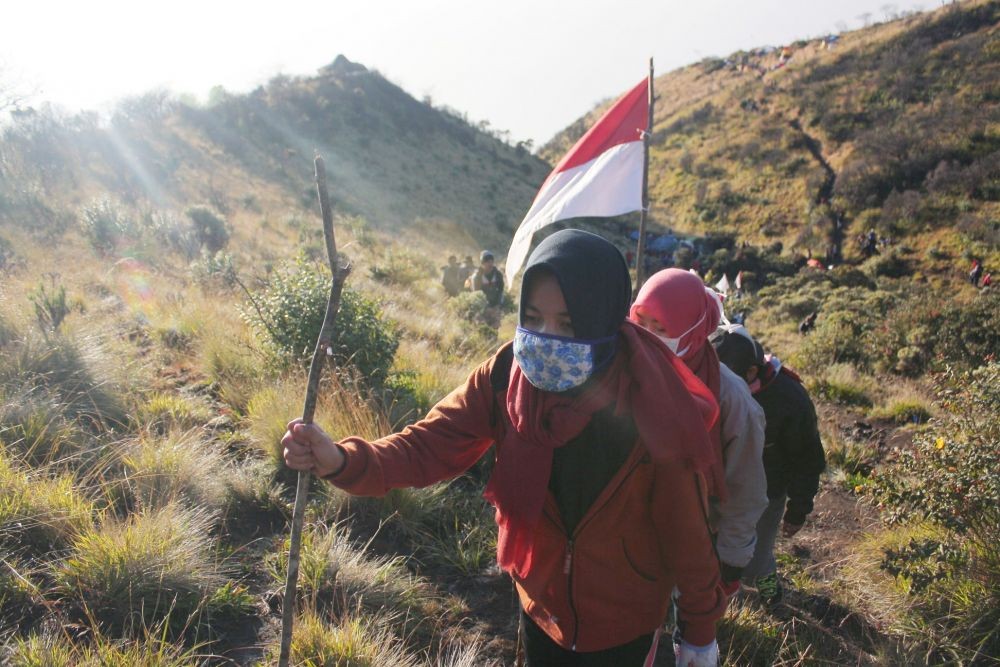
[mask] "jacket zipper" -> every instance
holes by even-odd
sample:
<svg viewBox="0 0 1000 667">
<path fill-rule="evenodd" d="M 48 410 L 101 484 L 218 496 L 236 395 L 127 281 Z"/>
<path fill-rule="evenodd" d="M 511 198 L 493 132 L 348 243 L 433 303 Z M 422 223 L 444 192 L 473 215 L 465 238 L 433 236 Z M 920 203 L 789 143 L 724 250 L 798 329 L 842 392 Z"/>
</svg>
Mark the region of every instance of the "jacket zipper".
<svg viewBox="0 0 1000 667">
<path fill-rule="evenodd" d="M 574 540 L 578 537 L 583 527 L 612 500 L 643 459 L 639 458 L 627 471 L 613 491 L 609 494 L 605 502 L 597 509 L 588 513 L 586 520 L 577 526 L 572 535 L 567 536 L 567 546 L 564 564 L 564 573 L 567 577 L 567 588 L 569 604 L 573 614 L 574 628 L 571 650 L 575 651 L 578 637 L 579 623 L 578 614 L 575 605 L 573 591 L 573 578 L 572 573 Z"/>
</svg>

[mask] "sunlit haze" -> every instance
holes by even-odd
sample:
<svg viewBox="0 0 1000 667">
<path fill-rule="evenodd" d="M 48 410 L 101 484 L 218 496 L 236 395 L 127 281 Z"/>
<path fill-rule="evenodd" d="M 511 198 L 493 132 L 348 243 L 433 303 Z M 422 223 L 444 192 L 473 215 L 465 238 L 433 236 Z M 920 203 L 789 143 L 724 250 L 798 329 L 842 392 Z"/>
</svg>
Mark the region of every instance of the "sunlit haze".
<svg viewBox="0 0 1000 667">
<path fill-rule="evenodd" d="M 502 3 L 462 2 L 457 0 L 333 2 L 246 3 L 180 0 L 172 3 L 148 3 L 131 1 L 59 2 L 38 0 L 7 3 L 0 24 L 0 84 L 32 95 L 31 102 L 52 101 L 69 109 L 106 109 L 115 99 L 161 87 L 203 99 L 216 84 L 232 92 L 245 92 L 276 74 L 309 75 L 341 54 L 376 70 L 418 98 L 428 97 L 509 132 L 512 138 L 544 142 L 600 100 L 618 94 L 645 75 L 648 57 L 654 56 L 658 74 L 709 56 L 722 56 L 742 48 L 773 45 L 858 27 L 897 12 L 935 8 L 913 4 L 894 5 L 881 0 L 734 1 L 666 2 L 619 0 L 615 3 L 511 0 Z"/>
</svg>

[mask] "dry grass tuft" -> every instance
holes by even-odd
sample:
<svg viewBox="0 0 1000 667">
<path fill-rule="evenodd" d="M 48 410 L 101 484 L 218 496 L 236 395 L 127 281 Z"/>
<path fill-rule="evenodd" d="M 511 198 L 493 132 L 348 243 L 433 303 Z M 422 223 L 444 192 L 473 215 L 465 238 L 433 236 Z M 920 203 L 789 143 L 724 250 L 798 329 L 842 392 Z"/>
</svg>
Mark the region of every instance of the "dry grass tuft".
<svg viewBox="0 0 1000 667">
<path fill-rule="evenodd" d="M 230 471 L 223 456 L 215 444 L 205 440 L 200 428 L 183 432 L 175 431 L 164 436 L 142 435 L 127 444 L 122 456 L 124 471 L 139 508 L 159 509 L 181 500 L 189 507 L 198 508 L 215 514 L 221 510 L 226 501 L 226 477 Z"/>
</svg>

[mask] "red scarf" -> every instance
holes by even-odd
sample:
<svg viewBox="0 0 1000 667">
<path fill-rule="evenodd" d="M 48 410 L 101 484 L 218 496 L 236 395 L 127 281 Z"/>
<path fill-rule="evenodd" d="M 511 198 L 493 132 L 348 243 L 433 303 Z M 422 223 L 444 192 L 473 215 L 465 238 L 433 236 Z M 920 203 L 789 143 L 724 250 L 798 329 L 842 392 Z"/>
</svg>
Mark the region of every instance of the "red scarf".
<svg viewBox="0 0 1000 667">
<path fill-rule="evenodd" d="M 630 414 L 635 421 L 642 442 L 656 464 L 684 460 L 695 470 L 706 471 L 716 464 L 715 450 L 710 444 L 709 431 L 718 420 L 718 406 L 710 391 L 651 333 L 630 322 L 625 322 L 619 332 L 617 352 L 610 366 L 581 393 L 573 397 L 538 390 L 529 383 L 516 362 L 512 365 L 506 400 L 506 410 L 512 426 L 498 446 L 496 464 L 484 495 L 498 510 L 498 562 L 503 569 L 524 578 L 532 566 L 532 537 L 545 500 L 554 451 L 580 434 L 596 411 L 614 403 L 616 415 Z"/>
</svg>

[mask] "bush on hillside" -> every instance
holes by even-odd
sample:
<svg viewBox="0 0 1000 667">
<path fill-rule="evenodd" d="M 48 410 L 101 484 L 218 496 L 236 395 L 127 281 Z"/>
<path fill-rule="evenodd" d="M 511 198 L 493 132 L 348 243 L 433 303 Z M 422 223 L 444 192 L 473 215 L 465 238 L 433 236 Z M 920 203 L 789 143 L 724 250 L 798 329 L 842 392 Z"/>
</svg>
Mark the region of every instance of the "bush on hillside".
<svg viewBox="0 0 1000 667">
<path fill-rule="evenodd" d="M 194 232 L 201 246 L 210 253 L 216 253 L 227 246 L 230 236 L 229 228 L 224 216 L 213 208 L 201 205 L 188 208 L 185 213 L 192 223 L 194 228 Z"/>
<path fill-rule="evenodd" d="M 244 317 L 281 360 L 294 363 L 305 363 L 311 358 L 324 318 L 332 279 L 328 268 L 320 264 L 310 264 L 301 259 L 295 263 L 275 272 L 266 287 L 254 297 L 260 312 L 252 308 L 243 310 Z M 390 370 L 400 338 L 393 324 L 384 318 L 377 302 L 345 286 L 343 290 L 331 340 L 333 357 L 338 366 L 354 367 L 368 386 L 377 387 L 383 386 Z"/>
<path fill-rule="evenodd" d="M 882 568 L 905 581 L 909 593 L 920 597 L 913 607 L 928 646 L 951 662 L 970 661 L 975 657 L 1000 655 L 1000 551 L 996 539 L 996 528 L 1000 523 L 1000 440 L 1000 364 L 992 362 L 981 368 L 963 373 L 948 371 L 938 386 L 939 402 L 949 415 L 916 438 L 913 449 L 902 452 L 898 460 L 874 474 L 865 488 L 890 522 L 907 523 L 923 521 L 938 529 L 934 540 L 913 541 L 899 552 L 887 552 Z"/>
<path fill-rule="evenodd" d="M 114 250 L 122 238 L 136 231 L 135 224 L 132 218 L 121 203 L 106 197 L 92 201 L 81 210 L 80 219 L 81 228 L 84 235 L 95 250 L 102 255 L 108 254 Z"/>
</svg>

